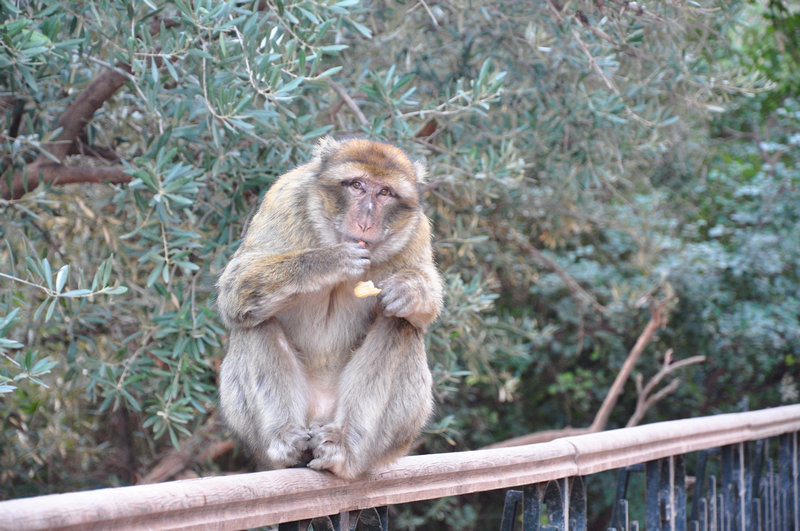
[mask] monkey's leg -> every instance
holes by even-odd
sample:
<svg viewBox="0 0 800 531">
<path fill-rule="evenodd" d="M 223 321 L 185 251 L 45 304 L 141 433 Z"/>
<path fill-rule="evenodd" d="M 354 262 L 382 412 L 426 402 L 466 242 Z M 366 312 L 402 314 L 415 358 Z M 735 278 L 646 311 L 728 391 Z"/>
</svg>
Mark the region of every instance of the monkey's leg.
<svg viewBox="0 0 800 531">
<path fill-rule="evenodd" d="M 338 476 L 347 479 L 359 477 L 376 466 L 390 461 L 406 453 L 426 422 L 432 410 L 431 377 L 427 362 L 422 333 L 403 319 L 379 317 L 361 347 L 356 350 L 344 370 L 339 383 L 335 419 L 331 424 L 312 426 L 310 443 L 314 458 L 307 466 L 320 470 L 329 470 Z"/>
<path fill-rule="evenodd" d="M 276 320 L 271 319 L 254 328 L 232 330 L 227 354 L 221 366 L 220 381 L 220 404 L 222 413 L 227 425 L 242 442 L 253 452 L 260 466 L 268 468 L 283 468 L 297 464 L 308 447 L 309 434 L 306 424 L 306 415 L 308 399 L 308 384 L 298 362 L 296 353 L 289 343 L 281 326 Z"/>
</svg>

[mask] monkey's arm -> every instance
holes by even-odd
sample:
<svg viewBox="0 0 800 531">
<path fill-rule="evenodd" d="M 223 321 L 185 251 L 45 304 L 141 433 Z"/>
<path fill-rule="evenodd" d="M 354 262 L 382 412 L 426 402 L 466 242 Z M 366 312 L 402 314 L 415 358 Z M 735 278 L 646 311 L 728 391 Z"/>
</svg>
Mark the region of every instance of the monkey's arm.
<svg viewBox="0 0 800 531">
<path fill-rule="evenodd" d="M 362 275 L 370 265 L 369 252 L 357 243 L 344 243 L 336 246 L 278 254 L 262 251 L 245 249 L 234 256 L 225 269 L 218 282 L 218 306 L 222 319 L 229 327 L 236 326 L 243 328 L 253 327 L 274 316 L 291 304 L 293 299 L 298 295 L 317 291 L 348 278 L 356 278 Z"/>
</svg>

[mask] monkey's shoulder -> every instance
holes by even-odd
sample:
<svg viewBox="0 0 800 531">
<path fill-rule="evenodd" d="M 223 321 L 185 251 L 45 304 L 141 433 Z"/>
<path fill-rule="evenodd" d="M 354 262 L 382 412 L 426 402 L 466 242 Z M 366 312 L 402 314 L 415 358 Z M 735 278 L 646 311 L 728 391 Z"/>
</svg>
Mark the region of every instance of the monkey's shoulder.
<svg viewBox="0 0 800 531">
<path fill-rule="evenodd" d="M 285 252 L 311 245 L 313 241 L 309 240 L 308 219 L 307 181 L 311 172 L 308 164 L 294 169 L 280 177 L 267 192 L 249 223 L 244 239 L 246 246 L 257 245 L 261 247 L 275 247 L 276 252 Z"/>
<path fill-rule="evenodd" d="M 310 162 L 291 169 L 277 178 L 268 191 L 264 198 L 271 200 L 278 199 L 287 195 L 306 195 L 308 191 L 308 187 L 315 181 L 319 170 L 318 165 L 314 162 Z"/>
</svg>

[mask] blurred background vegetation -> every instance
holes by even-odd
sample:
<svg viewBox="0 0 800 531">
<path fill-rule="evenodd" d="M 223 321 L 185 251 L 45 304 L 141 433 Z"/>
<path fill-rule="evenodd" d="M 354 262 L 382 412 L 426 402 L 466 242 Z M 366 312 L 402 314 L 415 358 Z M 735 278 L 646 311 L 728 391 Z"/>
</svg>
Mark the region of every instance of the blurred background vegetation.
<svg viewBox="0 0 800 531">
<path fill-rule="evenodd" d="M 214 283 L 259 198 L 277 176 L 307 159 L 317 139 L 327 134 L 355 134 L 394 142 L 431 168 L 425 207 L 434 221 L 437 258 L 446 280 L 447 308 L 429 335 L 429 354 L 436 381 L 437 412 L 417 452 L 470 450 L 531 432 L 590 425 L 632 347 L 656 312 L 663 317 L 604 427 L 766 407 L 797 401 L 800 363 L 800 10 L 791 2 L 564 0 L 494 2 L 478 0 L 384 2 L 378 1 L 36 1 L 0 0 L 0 235 L 0 499 L 245 469 L 245 461 L 215 422 L 217 372 L 226 337 L 214 308 Z M 483 529 L 500 508 L 491 495 L 444 500 L 397 509 L 394 527 Z M 661 372 L 663 394 L 631 420 L 646 383 Z M 177 455 L 178 465 L 164 473 L 165 461 Z M 699 354 L 703 363 L 674 366 Z"/>
</svg>

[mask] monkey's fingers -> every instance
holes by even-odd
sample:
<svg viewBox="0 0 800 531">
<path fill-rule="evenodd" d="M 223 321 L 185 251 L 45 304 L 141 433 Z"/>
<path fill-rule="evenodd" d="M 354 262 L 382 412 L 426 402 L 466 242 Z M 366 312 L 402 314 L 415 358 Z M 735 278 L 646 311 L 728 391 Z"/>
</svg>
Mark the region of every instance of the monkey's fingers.
<svg viewBox="0 0 800 531">
<path fill-rule="evenodd" d="M 358 282 L 354 289 L 354 295 L 359 298 L 364 298 L 378 295 L 381 291 L 381 289 L 375 287 L 372 281 L 367 281 L 365 282 Z"/>
</svg>

